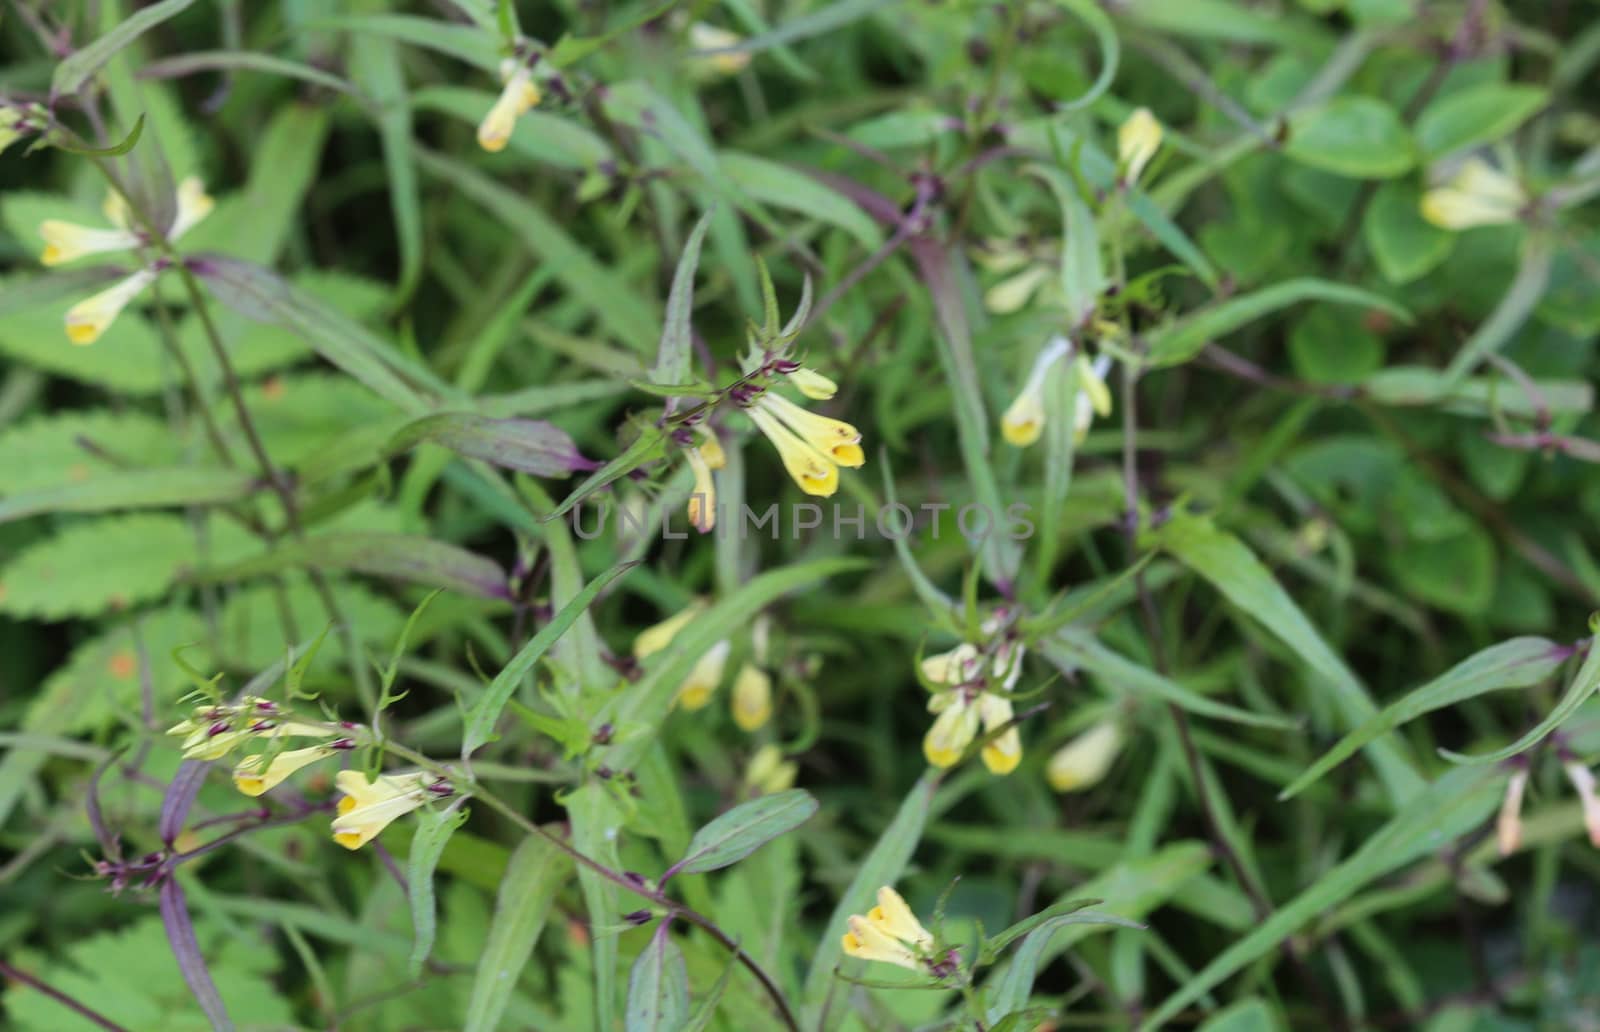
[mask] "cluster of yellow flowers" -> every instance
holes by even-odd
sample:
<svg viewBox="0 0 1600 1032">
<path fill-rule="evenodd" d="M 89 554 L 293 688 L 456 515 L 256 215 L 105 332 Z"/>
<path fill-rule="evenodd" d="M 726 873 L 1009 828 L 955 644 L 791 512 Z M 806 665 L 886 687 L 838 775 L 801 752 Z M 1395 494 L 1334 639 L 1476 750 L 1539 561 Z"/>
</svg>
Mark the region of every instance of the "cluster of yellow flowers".
<svg viewBox="0 0 1600 1032">
<path fill-rule="evenodd" d="M 980 728 L 989 735 L 1013 721 L 1014 713 L 1009 694 L 1021 676 L 1024 648 L 1020 642 L 1002 641 L 989 656 L 970 643 L 964 643 L 947 652 L 924 658 L 921 669 L 925 680 L 941 688 L 930 696 L 927 709 L 938 716 L 923 739 L 924 758 L 934 767 L 947 768 L 959 762 Z M 1018 729 L 1011 727 L 983 746 L 982 760 L 991 773 L 1007 775 L 1021 762 L 1022 748 Z M 992 686 L 991 676 L 999 682 Z"/>
<path fill-rule="evenodd" d="M 845 955 L 865 960 L 891 964 L 919 972 L 928 972 L 936 966 L 934 937 L 919 921 L 904 900 L 892 887 L 884 886 L 877 891 L 877 904 L 865 915 L 850 915 L 847 920 L 848 931 L 841 938 Z"/>
<path fill-rule="evenodd" d="M 730 711 L 737 725 L 746 732 L 754 732 L 766 724 L 772 712 L 772 683 L 770 675 L 761 666 L 766 660 L 769 623 L 764 616 L 756 620 L 752 634 L 752 659 L 742 664 L 734 679 Z M 686 710 L 693 711 L 705 707 L 722 681 L 732 644 L 726 639 L 716 643 L 696 661 L 689 674 L 678 688 L 676 702 Z M 695 599 L 679 613 L 639 634 L 633 645 L 633 657 L 641 660 L 665 648 L 682 629 L 706 609 L 705 599 Z"/>
<path fill-rule="evenodd" d="M 1426 220 L 1441 228 L 1457 231 L 1480 226 L 1512 223 L 1522 218 L 1531 200 L 1520 183 L 1476 156 L 1462 164 L 1452 177 L 1442 184 L 1425 192 L 1421 202 L 1421 213 Z"/>
<path fill-rule="evenodd" d="M 1002 435 L 1009 444 L 1018 447 L 1028 447 L 1039 439 L 1049 416 L 1049 395 L 1046 391 L 1049 371 L 1061 360 L 1072 354 L 1075 349 L 1067 337 L 1055 336 L 1039 353 L 1021 391 L 1003 415 L 1001 422 Z M 1082 443 L 1096 415 L 1105 418 L 1111 413 L 1112 399 L 1105 378 L 1111 363 L 1110 355 L 1101 354 L 1091 363 L 1081 351 L 1073 360 L 1073 372 L 1078 385 L 1073 414 L 1074 441 Z"/>
<path fill-rule="evenodd" d="M 91 255 L 143 248 L 151 242 L 143 232 L 131 226 L 127 206 L 120 193 L 109 193 L 102 208 L 112 228 L 92 228 L 57 220 L 44 220 L 38 229 L 46 245 L 40 259 L 45 266 L 59 265 Z M 156 258 L 120 282 L 74 305 L 64 316 L 67 339 L 78 345 L 90 345 L 102 335 L 123 309 L 155 280 L 166 264 L 164 259 Z M 166 232 L 167 242 L 175 242 L 211 212 L 215 204 L 198 177 L 186 177 L 176 189 L 176 216 Z"/>
</svg>

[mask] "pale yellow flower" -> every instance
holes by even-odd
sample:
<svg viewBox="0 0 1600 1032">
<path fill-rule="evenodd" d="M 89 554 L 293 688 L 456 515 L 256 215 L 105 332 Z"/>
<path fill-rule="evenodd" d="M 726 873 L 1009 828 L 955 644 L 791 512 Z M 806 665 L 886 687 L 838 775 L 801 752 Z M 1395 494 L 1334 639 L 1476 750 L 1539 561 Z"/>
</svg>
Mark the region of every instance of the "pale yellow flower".
<svg viewBox="0 0 1600 1032">
<path fill-rule="evenodd" d="M 1597 792 L 1595 776 L 1586 765 L 1577 761 L 1570 761 L 1564 764 L 1564 769 L 1580 799 L 1586 829 L 1591 842 L 1596 848 L 1600 848 L 1600 796 Z"/>
<path fill-rule="evenodd" d="M 185 234 L 214 210 L 215 202 L 207 193 L 201 178 L 189 175 L 178 184 L 176 198 L 177 202 L 175 219 L 167 234 L 169 241 L 175 241 Z M 121 196 L 113 194 L 119 211 L 123 203 Z M 110 217 L 112 201 L 108 196 L 107 213 Z M 119 224 L 126 225 L 126 215 L 122 214 Z"/>
<path fill-rule="evenodd" d="M 1136 183 L 1145 167 L 1160 147 L 1163 136 L 1162 127 L 1147 108 L 1140 107 L 1118 129 L 1118 161 L 1123 173 L 1123 181 L 1129 184 Z"/>
<path fill-rule="evenodd" d="M 697 77 L 706 78 L 735 75 L 749 65 L 752 55 L 748 52 L 732 52 L 690 57 L 691 70 Z M 689 28 L 689 42 L 695 51 L 723 50 L 737 46 L 743 42 L 743 37 L 731 31 L 702 22 L 693 22 Z"/>
<path fill-rule="evenodd" d="M 934 945 L 933 936 L 921 925 L 903 899 L 892 887 L 885 886 L 878 889 L 877 904 L 866 916 L 852 915 L 846 920 L 849 930 L 842 938 L 843 951 L 849 956 L 867 960 L 893 964 L 915 971 L 925 970 L 922 958 Z"/>
<path fill-rule="evenodd" d="M 333 839 L 349 850 L 357 849 L 374 839 L 394 820 L 424 805 L 435 793 L 430 786 L 433 782 L 429 775 L 419 772 L 396 775 L 382 775 L 370 783 L 363 772 L 344 769 L 336 775 L 336 786 L 343 795 L 338 804 L 337 816 L 332 821 Z"/>
<path fill-rule="evenodd" d="M 990 311 L 999 315 L 1011 314 L 1022 309 L 1044 283 L 1053 270 L 1047 265 L 1041 263 L 1031 265 L 1020 272 L 996 283 L 984 295 L 984 305 Z"/>
<path fill-rule="evenodd" d="M 804 396 L 813 400 L 828 400 L 835 396 L 837 389 L 837 384 L 829 378 L 809 368 L 802 367 L 787 375 L 787 379 Z"/>
<path fill-rule="evenodd" d="M 1046 775 L 1050 785 L 1056 792 L 1070 792 L 1088 788 L 1102 780 L 1121 748 L 1123 738 L 1116 719 L 1105 719 L 1056 751 L 1047 764 Z"/>
<path fill-rule="evenodd" d="M 526 62 L 511 58 L 501 62 L 500 72 L 503 88 L 495 103 L 479 125 L 476 140 L 485 151 L 494 152 L 503 150 L 514 131 L 517 120 L 540 102 L 541 94 L 533 79 L 532 69 Z"/>
<path fill-rule="evenodd" d="M 930 696 L 927 711 L 938 715 L 923 739 L 923 753 L 930 765 L 943 769 L 957 764 L 981 728 L 987 736 L 1013 720 L 1015 711 L 1008 696 L 988 690 L 982 653 L 968 642 L 948 652 L 923 659 L 922 673 L 930 683 L 953 686 Z M 1022 746 L 1018 730 L 1012 726 L 982 748 L 982 761 L 991 772 L 1001 776 L 1011 773 L 1021 761 Z M 1000 678 L 999 688 L 1008 692 L 1020 677 L 1024 651 L 1020 643 L 1007 643 L 999 648 L 989 666 L 989 676 Z"/>
<path fill-rule="evenodd" d="M 792 788 L 799 768 L 795 762 L 785 760 L 782 750 L 777 746 L 769 743 L 760 747 L 752 758 L 745 776 L 745 785 L 764 794 L 775 794 Z"/>
<path fill-rule="evenodd" d="M 1112 398 L 1105 379 L 1110 367 L 1111 359 L 1109 355 L 1102 354 L 1091 364 L 1081 351 L 1075 363 L 1075 370 L 1078 380 L 1079 390 L 1076 396 L 1074 418 L 1074 441 L 1079 444 L 1083 442 L 1096 415 L 1102 418 L 1110 415 L 1112 408 Z"/>
<path fill-rule="evenodd" d="M 701 435 L 701 442 L 698 449 L 701 456 L 705 461 L 708 467 L 713 471 L 723 469 L 726 464 L 726 456 L 717 434 L 702 424 L 698 428 Z"/>
<path fill-rule="evenodd" d="M 132 249 L 144 243 L 145 237 L 130 226 L 125 200 L 114 190 L 106 198 L 102 208 L 114 228 L 93 228 L 53 219 L 43 220 L 38 229 L 46 246 L 40 257 L 41 264 L 53 266 L 91 255 Z M 176 242 L 214 209 L 214 203 L 199 177 L 189 176 L 178 184 L 176 195 L 176 215 L 166 237 L 170 241 Z"/>
<path fill-rule="evenodd" d="M 1519 183 L 1479 158 L 1472 158 L 1465 163 L 1447 183 L 1426 191 L 1421 202 L 1421 213 L 1428 222 L 1445 229 L 1459 230 L 1481 226 L 1512 223 L 1519 219 L 1528 202 L 1528 196 Z"/>
<path fill-rule="evenodd" d="M 263 767 L 264 756 L 260 754 L 247 756 L 236 766 L 233 775 L 235 787 L 243 794 L 254 797 L 259 796 L 275 787 L 289 776 L 303 767 L 334 754 L 335 750 L 328 746 L 313 746 L 280 753 Z"/>
<path fill-rule="evenodd" d="M 745 732 L 754 732 L 767 723 L 772 713 L 772 685 L 770 676 L 758 666 L 746 662 L 735 677 L 732 691 L 731 710 L 735 723 Z"/>
<path fill-rule="evenodd" d="M 718 642 L 699 658 L 679 688 L 675 701 L 690 711 L 704 707 L 720 684 L 730 649 L 729 643 L 725 640 Z M 634 642 L 633 651 L 635 658 L 642 659 L 666 647 L 675 636 L 705 608 L 705 601 L 697 599 L 678 614 L 640 633 Z"/>
<path fill-rule="evenodd" d="M 791 430 L 808 445 L 834 464 L 857 469 L 864 464 L 864 454 L 859 442 L 862 436 L 859 430 L 851 424 L 814 413 L 775 393 L 769 392 L 762 395 L 755 403 L 755 408 L 775 417 Z"/>
<path fill-rule="evenodd" d="M 752 420 L 777 450 L 785 469 L 798 486 L 808 495 L 830 497 L 838 488 L 838 467 L 823 454 L 796 435 L 764 409 L 752 406 L 745 411 Z"/>
<path fill-rule="evenodd" d="M 1041 435 L 1047 419 L 1045 400 L 1045 387 L 1048 374 L 1055 363 L 1072 350 L 1072 345 L 1066 338 L 1058 335 L 1050 340 L 1037 356 L 1022 389 L 1003 415 L 1001 421 L 1002 436 L 1010 444 L 1017 447 L 1026 447 L 1036 442 Z"/>
<path fill-rule="evenodd" d="M 716 509 L 715 485 L 710 467 L 701 448 L 688 448 L 686 454 L 688 463 L 694 475 L 694 485 L 688 500 L 688 520 L 701 533 L 707 533 L 714 528 Z"/>
<path fill-rule="evenodd" d="M 72 344 L 81 345 L 94 344 L 127 305 L 156 279 L 157 271 L 146 269 L 137 272 L 114 285 L 78 303 L 69 309 L 65 316 L 66 333 Z"/>
<path fill-rule="evenodd" d="M 1501 856 L 1508 856 L 1515 852 L 1520 845 L 1522 833 L 1521 808 L 1528 777 L 1527 769 L 1518 769 L 1512 775 L 1508 783 L 1505 797 L 1498 815 L 1496 825 L 1497 848 Z"/>
</svg>

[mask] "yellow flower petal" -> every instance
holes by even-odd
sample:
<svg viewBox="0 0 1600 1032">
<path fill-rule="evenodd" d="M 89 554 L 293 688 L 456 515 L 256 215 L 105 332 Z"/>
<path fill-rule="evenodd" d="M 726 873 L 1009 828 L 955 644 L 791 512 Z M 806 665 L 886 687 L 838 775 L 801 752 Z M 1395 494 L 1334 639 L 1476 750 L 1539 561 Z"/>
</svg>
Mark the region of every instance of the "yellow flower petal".
<svg viewBox="0 0 1600 1032">
<path fill-rule="evenodd" d="M 1443 229 L 1460 230 L 1482 226 L 1516 222 L 1529 199 L 1518 182 L 1480 159 L 1475 158 L 1466 162 L 1448 182 L 1424 193 L 1421 204 L 1421 213 L 1426 220 Z"/>
<path fill-rule="evenodd" d="M 803 367 L 788 375 L 788 379 L 805 397 L 815 400 L 828 400 L 835 396 L 838 387 L 834 381 L 808 368 Z"/>
<path fill-rule="evenodd" d="M 747 52 L 736 52 L 690 57 L 690 70 L 700 78 L 735 75 L 750 63 L 751 54 Z M 695 51 L 721 50 L 736 46 L 743 42 L 743 37 L 728 30 L 702 22 L 695 22 L 689 26 L 689 42 Z"/>
<path fill-rule="evenodd" d="M 705 604 L 703 600 L 695 599 L 683 611 L 658 624 L 652 626 L 639 634 L 635 640 L 632 651 L 635 658 L 643 659 L 665 647 L 679 631 L 703 611 Z"/>
<path fill-rule="evenodd" d="M 703 425 L 699 428 L 702 436 L 698 450 L 708 467 L 713 471 L 723 469 L 726 464 L 726 456 L 719 439 L 713 431 Z"/>
<path fill-rule="evenodd" d="M 779 452 L 780 459 L 789 475 L 806 494 L 822 497 L 831 496 L 838 488 L 838 467 L 823 454 L 790 431 L 768 412 L 759 407 L 753 406 L 745 410 L 752 420 Z"/>
<path fill-rule="evenodd" d="M 501 65 L 504 86 L 497 100 L 478 127 L 477 138 L 479 144 L 485 151 L 498 152 L 506 146 L 514 130 L 517 119 L 537 104 L 541 98 L 540 92 L 532 79 L 532 71 L 526 64 L 509 60 Z"/>
<path fill-rule="evenodd" d="M 338 815 L 331 821 L 335 842 L 353 851 L 368 843 L 397 818 L 424 805 L 429 797 L 428 776 L 419 772 L 400 775 L 380 775 L 374 782 L 368 782 L 363 772 L 345 769 L 336 776 L 336 787 L 346 796 L 339 802 Z"/>
<path fill-rule="evenodd" d="M 920 923 L 904 900 L 892 887 L 884 886 L 878 890 L 877 897 L 878 905 L 869 912 L 868 919 L 888 935 L 913 948 L 926 948 L 933 944 L 933 936 Z"/>
<path fill-rule="evenodd" d="M 68 310 L 65 316 L 65 327 L 68 338 L 74 345 L 90 345 L 99 338 L 131 300 L 152 283 L 158 274 L 151 270 L 141 270 L 109 288 L 78 303 Z"/>
<path fill-rule="evenodd" d="M 776 417 L 805 442 L 832 462 L 854 468 L 862 464 L 861 432 L 851 424 L 814 413 L 776 394 L 767 393 L 757 402 L 757 406 Z"/>
<path fill-rule="evenodd" d="M 40 223 L 39 232 L 46 245 L 39 259 L 45 266 L 54 266 L 90 255 L 132 249 L 142 242 L 137 235 L 124 229 L 96 229 L 58 220 L 50 219 Z"/>
<path fill-rule="evenodd" d="M 1163 135 L 1162 127 L 1149 110 L 1141 107 L 1132 113 L 1118 130 L 1118 161 L 1123 170 L 1124 181 L 1131 184 L 1137 182 L 1144 168 L 1160 147 Z"/>
<path fill-rule="evenodd" d="M 262 764 L 264 757 L 260 754 L 248 756 L 237 765 L 233 773 L 234 784 L 241 793 L 254 797 L 262 795 L 280 783 L 290 775 L 303 767 L 333 754 L 334 750 L 326 746 L 314 746 L 284 752 L 275 757 L 263 769 Z"/>
<path fill-rule="evenodd" d="M 746 732 L 754 732 L 767 723 L 771 714 L 772 685 L 770 676 L 758 667 L 748 663 L 742 666 L 735 680 L 732 693 L 732 715 L 737 725 Z"/>
<path fill-rule="evenodd" d="M 984 305 L 990 312 L 1000 315 L 1010 314 L 1020 310 L 1035 293 L 1049 275 L 1050 268 L 1042 264 L 1035 264 L 1016 275 L 1009 277 L 992 286 L 984 295 Z"/>
<path fill-rule="evenodd" d="M 1114 719 L 1107 719 L 1097 724 L 1056 751 L 1047 764 L 1046 775 L 1050 785 L 1056 792 L 1072 792 L 1090 787 L 1102 780 L 1121 748 L 1122 736 L 1119 726 Z"/>
<path fill-rule="evenodd" d="M 924 738 L 923 749 L 926 760 L 930 765 L 942 769 L 951 767 L 959 761 L 978 730 L 979 718 L 978 711 L 962 697 L 960 692 L 948 692 L 942 701 L 941 711 Z M 930 699 L 930 708 L 935 704 Z"/>
<path fill-rule="evenodd" d="M 1012 403 L 1003 415 L 1001 422 L 1002 437 L 1010 444 L 1016 447 L 1026 447 L 1032 445 L 1040 438 L 1046 419 L 1041 389 L 1025 390 Z"/>
<path fill-rule="evenodd" d="M 843 951 L 849 956 L 866 960 L 889 963 L 916 971 L 921 969 L 915 954 L 904 945 L 885 934 L 870 921 L 858 915 L 851 915 L 847 921 L 849 930 L 842 939 Z"/>
<path fill-rule="evenodd" d="M 206 192 L 203 182 L 196 176 L 188 176 L 178 185 L 176 197 L 176 216 L 167 236 L 169 241 L 176 241 L 213 211 L 215 202 Z"/>
<path fill-rule="evenodd" d="M 701 533 L 707 533 L 714 528 L 716 509 L 715 487 L 710 468 L 699 449 L 691 448 L 687 450 L 687 460 L 694 474 L 694 485 L 688 501 L 688 517 L 691 524 Z"/>
<path fill-rule="evenodd" d="M 998 737 L 984 745 L 981 754 L 982 761 L 992 774 L 1003 775 L 1011 773 L 1019 765 L 1022 755 L 1022 746 L 1019 732 L 1012 726 Z M 987 734 L 992 733 L 1013 719 L 1014 711 L 1010 699 L 991 693 L 983 693 L 976 702 L 983 730 Z"/>
<path fill-rule="evenodd" d="M 782 750 L 770 743 L 761 747 L 751 759 L 745 778 L 746 785 L 756 788 L 763 794 L 774 794 L 787 790 L 793 786 L 797 773 L 797 763 L 784 760 Z"/>
<path fill-rule="evenodd" d="M 697 660 L 690 673 L 681 686 L 677 698 L 678 704 L 688 711 L 698 710 L 707 705 L 721 682 L 730 648 L 728 641 L 720 641 Z"/>
</svg>

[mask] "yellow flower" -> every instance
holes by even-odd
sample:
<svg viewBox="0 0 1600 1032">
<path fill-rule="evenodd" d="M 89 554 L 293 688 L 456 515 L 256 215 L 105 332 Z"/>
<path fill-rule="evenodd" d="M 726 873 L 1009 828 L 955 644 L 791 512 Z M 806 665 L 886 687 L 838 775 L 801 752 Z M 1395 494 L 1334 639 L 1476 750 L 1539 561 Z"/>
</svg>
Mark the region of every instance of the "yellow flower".
<svg viewBox="0 0 1600 1032">
<path fill-rule="evenodd" d="M 787 379 L 804 396 L 813 400 L 828 400 L 835 396 L 838 385 L 831 379 L 808 368 L 802 367 L 787 375 Z"/>
<path fill-rule="evenodd" d="M 1043 264 L 1034 264 L 1015 275 L 1002 280 L 990 288 L 984 295 L 984 304 L 989 311 L 1001 315 L 1010 314 L 1020 310 L 1045 282 L 1051 271 L 1050 266 Z"/>
<path fill-rule="evenodd" d="M 1162 127 L 1147 108 L 1140 107 L 1118 129 L 1118 161 L 1123 171 L 1123 181 L 1131 185 L 1137 181 L 1144 168 L 1160 147 L 1163 135 Z"/>
<path fill-rule="evenodd" d="M 1591 842 L 1596 848 L 1600 848 L 1600 796 L 1597 792 L 1595 777 L 1586 765 L 1577 761 L 1570 761 L 1564 764 L 1564 769 L 1580 798 L 1585 825 Z"/>
<path fill-rule="evenodd" d="M 782 750 L 777 746 L 769 743 L 761 747 L 751 759 L 745 778 L 745 785 L 764 794 L 774 794 L 787 790 L 793 786 L 797 773 L 797 763 L 784 760 Z"/>
<path fill-rule="evenodd" d="M 775 447 L 786 470 L 798 486 L 808 495 L 828 497 L 836 491 L 838 484 L 838 468 L 828 457 L 797 436 L 766 410 L 753 406 L 745 410 L 751 419 Z"/>
<path fill-rule="evenodd" d="M 1072 345 L 1065 337 L 1057 335 L 1049 342 L 1036 357 L 1024 386 L 1002 417 L 1001 424 L 1002 435 L 1007 442 L 1016 447 L 1027 447 L 1039 439 L 1046 421 L 1044 390 L 1048 373 L 1056 362 L 1071 351 Z"/>
<path fill-rule="evenodd" d="M 733 75 L 744 69 L 750 62 L 751 54 L 747 52 L 730 52 L 690 57 L 690 68 L 696 76 L 704 78 Z M 689 42 L 695 51 L 725 50 L 737 46 L 743 42 L 743 37 L 731 31 L 702 22 L 695 22 L 689 26 Z"/>
<path fill-rule="evenodd" d="M 677 633 L 703 611 L 706 605 L 703 599 L 695 599 L 679 613 L 641 632 L 636 638 L 632 650 L 635 658 L 643 659 L 667 646 Z"/>
<path fill-rule="evenodd" d="M 1521 842 L 1522 828 L 1520 814 L 1523 797 L 1528 778 L 1528 770 L 1519 768 L 1512 775 L 1508 783 L 1505 797 L 1497 818 L 1496 827 L 1497 848 L 1501 856 L 1508 856 L 1515 852 Z"/>
<path fill-rule="evenodd" d="M 337 816 L 332 821 L 333 838 L 338 844 L 354 851 L 369 842 L 395 819 L 424 805 L 435 792 L 430 776 L 420 772 L 398 775 L 381 775 L 370 783 L 363 772 L 345 769 L 336 775 L 336 786 L 343 795 L 338 804 Z"/>
<path fill-rule="evenodd" d="M 843 951 L 851 957 L 893 964 L 916 971 L 925 969 L 921 959 L 933 946 L 933 936 L 921 925 L 903 899 L 893 888 L 885 886 L 878 889 L 877 904 L 866 916 L 852 915 L 847 919 L 848 931 L 842 938 Z"/>
<path fill-rule="evenodd" d="M 1097 357 L 1092 365 L 1084 354 L 1080 353 L 1074 366 L 1080 388 L 1075 401 L 1074 424 L 1074 442 L 1081 444 L 1085 438 L 1095 416 L 1105 417 L 1110 415 L 1112 408 L 1112 398 L 1105 379 L 1111 363 L 1111 356 L 1103 354 Z"/>
<path fill-rule="evenodd" d="M 1479 158 L 1472 158 L 1466 162 L 1448 182 L 1425 192 L 1421 202 L 1421 213 L 1428 222 L 1445 229 L 1459 230 L 1481 226 L 1516 222 L 1528 201 L 1528 196 L 1519 183 Z"/>
<path fill-rule="evenodd" d="M 699 658 L 678 690 L 676 701 L 688 710 L 696 710 L 705 706 L 720 683 L 730 649 L 726 640 L 718 642 Z M 703 600 L 695 600 L 680 613 L 640 633 L 634 642 L 633 652 L 636 658 L 642 659 L 666 647 L 675 636 L 705 608 Z"/>
<path fill-rule="evenodd" d="M 157 272 L 149 268 L 137 272 L 116 284 L 78 303 L 68 310 L 65 316 L 66 333 L 71 343 L 82 346 L 94 343 L 132 300 L 155 280 Z"/>
<path fill-rule="evenodd" d="M 924 756 L 931 765 L 943 769 L 957 764 L 981 727 L 987 736 L 1011 721 L 1015 713 L 1008 697 L 987 689 L 981 652 L 968 642 L 950 651 L 923 659 L 922 671 L 927 681 L 953 687 L 931 694 L 927 709 L 938 716 L 924 737 Z M 1002 776 L 1011 773 L 1021 761 L 1022 747 L 1018 730 L 1012 726 L 983 747 L 982 760 L 991 772 Z M 1003 643 L 990 664 L 990 673 L 1001 678 L 1000 688 L 1008 692 L 1020 677 L 1024 651 L 1020 643 Z"/>
<path fill-rule="evenodd" d="M 756 403 L 755 408 L 774 416 L 812 448 L 837 465 L 856 469 L 864 464 L 864 455 L 859 443 L 862 435 L 859 430 L 849 423 L 816 414 L 774 393 L 767 392 Z"/>
<path fill-rule="evenodd" d="M 264 756 L 259 754 L 247 756 L 236 766 L 233 775 L 235 787 L 243 794 L 254 797 L 264 794 L 301 768 L 333 754 L 336 750 L 328 746 L 313 746 L 281 753 L 263 767 Z"/>
<path fill-rule="evenodd" d="M 498 98 L 477 129 L 477 141 L 484 150 L 497 153 L 506 146 L 514 130 L 517 119 L 538 104 L 541 98 L 540 92 L 533 80 L 532 69 L 526 62 L 507 57 L 500 65 L 500 76 L 504 86 Z"/>
<path fill-rule="evenodd" d="M 700 454 L 709 468 L 714 471 L 723 469 L 726 464 L 726 455 L 715 432 L 701 424 L 699 428 L 702 439 L 698 449 Z"/>
<path fill-rule="evenodd" d="M 130 227 L 125 199 L 113 190 L 104 201 L 103 211 L 115 228 L 99 229 L 53 219 L 41 221 L 39 232 L 46 245 L 39 259 L 43 265 L 53 266 L 90 255 L 132 249 L 145 243 L 144 236 Z M 176 195 L 176 215 L 166 235 L 169 241 L 177 241 L 214 209 L 214 200 L 206 193 L 202 180 L 191 175 L 178 184 Z"/>
<path fill-rule="evenodd" d="M 287 719 L 278 706 L 269 700 L 251 696 L 235 704 L 197 706 L 191 717 L 168 729 L 167 735 L 183 737 L 182 748 L 185 759 L 208 761 L 221 758 L 248 739 L 290 737 L 332 738 L 337 732 L 329 727 Z"/>
<path fill-rule="evenodd" d="M 688 501 L 688 520 L 702 534 L 714 529 L 716 504 L 715 486 L 710 467 L 701 448 L 688 448 L 687 460 L 694 474 L 694 485 Z"/>
<path fill-rule="evenodd" d="M 178 184 L 176 195 L 176 215 L 167 235 L 169 241 L 176 241 L 214 210 L 215 202 L 207 193 L 201 179 L 196 176 L 188 176 Z M 113 194 L 107 201 L 108 218 L 114 202 L 118 211 L 122 211 L 123 203 L 121 196 Z M 126 215 L 122 214 L 118 225 L 125 225 Z"/>
<path fill-rule="evenodd" d="M 1121 747 L 1122 737 L 1119 726 L 1113 718 L 1100 722 L 1056 751 L 1048 762 L 1046 773 L 1049 784 L 1056 792 L 1071 792 L 1090 787 L 1102 780 Z"/>
<path fill-rule="evenodd" d="M 772 684 L 769 675 L 759 667 L 746 662 L 741 668 L 734 681 L 731 704 L 732 714 L 737 725 L 746 732 L 754 732 L 767 723 L 771 715 Z"/>
</svg>

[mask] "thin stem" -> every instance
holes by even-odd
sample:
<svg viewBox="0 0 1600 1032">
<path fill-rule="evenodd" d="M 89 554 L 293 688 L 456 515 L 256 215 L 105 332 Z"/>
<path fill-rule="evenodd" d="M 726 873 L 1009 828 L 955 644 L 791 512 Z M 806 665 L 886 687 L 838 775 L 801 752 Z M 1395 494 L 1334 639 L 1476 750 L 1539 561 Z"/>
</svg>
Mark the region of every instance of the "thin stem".
<svg viewBox="0 0 1600 1032">
<path fill-rule="evenodd" d="M 50 997 L 99 1027 L 114 1032 L 129 1032 L 129 1030 L 31 975 L 16 968 L 7 962 L 0 960 L 0 975 L 30 987 Z"/>
</svg>

